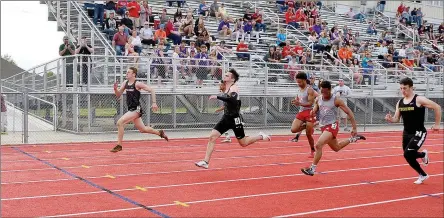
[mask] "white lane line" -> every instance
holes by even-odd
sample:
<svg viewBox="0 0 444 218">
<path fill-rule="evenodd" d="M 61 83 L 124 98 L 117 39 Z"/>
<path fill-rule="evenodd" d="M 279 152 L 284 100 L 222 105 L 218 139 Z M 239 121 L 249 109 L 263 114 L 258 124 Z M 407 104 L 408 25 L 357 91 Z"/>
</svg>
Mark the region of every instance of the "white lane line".
<svg viewBox="0 0 444 218">
<path fill-rule="evenodd" d="M 278 192 L 274 192 L 258 194 L 237 196 L 221 198 L 184 202 L 182 203 L 190 204 L 194 204 L 212 202 L 231 200 L 240 199 L 244 199 L 248 198 L 270 196 L 277 195 L 290 194 L 294 193 L 314 191 L 321 190 L 342 188 L 358 186 L 369 185 L 369 182 L 362 182 L 360 183 L 346 184 L 342 185 L 330 186 L 314 188 L 304 189 L 300 189 Z M 64 214 L 49 216 L 44 217 L 64 217 L 84 215 L 95 214 L 124 211 L 142 209 L 139 207 L 133 207 L 131 208 L 126 208 L 109 210 L 95 211 L 76 213 L 68 214 Z M 415 179 L 418 177 L 405 177 L 407 178 L 402 178 L 374 181 L 370 181 L 373 183 L 386 183 L 390 182 L 406 180 L 411 179 Z M 174 206 L 177 204 L 171 203 L 169 204 L 151 205 L 147 207 L 153 208 L 166 207 L 170 206 Z M 429 176 L 433 177 L 438 176 L 443 176 L 444 174 L 437 174 Z M 427 195 L 423 197 L 428 197 Z"/>
<path fill-rule="evenodd" d="M 374 202 L 370 203 L 360 204 L 334 208 L 318 210 L 306 212 L 283 215 L 275 217 L 276 218 L 282 218 L 287 217 L 300 216 L 312 214 L 327 212 L 334 211 L 349 209 L 354 208 L 370 206 L 375 205 L 385 204 L 395 202 L 404 201 L 422 198 L 426 197 L 430 197 L 426 195 L 418 195 L 420 196 L 415 196 L 403 198 L 394 199 L 390 200 Z M 444 193 L 440 192 L 442 193 L 437 193 L 431 194 L 429 195 L 435 196 L 439 196 L 444 194 Z"/>
</svg>

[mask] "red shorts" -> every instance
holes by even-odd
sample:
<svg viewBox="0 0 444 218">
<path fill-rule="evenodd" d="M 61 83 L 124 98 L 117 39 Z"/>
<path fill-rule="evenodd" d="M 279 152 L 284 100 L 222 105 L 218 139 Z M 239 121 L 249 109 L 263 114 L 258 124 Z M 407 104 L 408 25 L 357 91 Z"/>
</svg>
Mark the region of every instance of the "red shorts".
<svg viewBox="0 0 444 218">
<path fill-rule="evenodd" d="M 323 132 L 326 131 L 331 132 L 334 138 L 336 138 L 337 135 L 339 131 L 338 121 L 335 122 L 335 123 L 327 125 L 321 127 L 321 131 Z"/>
<path fill-rule="evenodd" d="M 305 110 L 303 111 L 298 113 L 296 116 L 297 119 L 302 121 L 305 122 L 310 122 L 314 123 L 316 120 L 316 116 L 310 116 L 310 114 L 311 110 Z"/>
</svg>

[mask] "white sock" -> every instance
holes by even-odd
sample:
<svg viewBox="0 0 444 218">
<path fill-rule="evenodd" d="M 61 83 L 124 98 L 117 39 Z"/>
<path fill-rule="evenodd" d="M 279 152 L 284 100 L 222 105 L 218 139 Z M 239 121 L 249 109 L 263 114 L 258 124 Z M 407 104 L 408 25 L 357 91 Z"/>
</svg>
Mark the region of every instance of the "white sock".
<svg viewBox="0 0 444 218">
<path fill-rule="evenodd" d="M 352 138 L 349 138 L 349 142 L 352 143 L 357 141 L 358 140 L 354 137 L 350 137 Z"/>
<path fill-rule="evenodd" d="M 313 164 L 311 166 L 312 171 L 315 171 L 317 166 Z"/>
</svg>

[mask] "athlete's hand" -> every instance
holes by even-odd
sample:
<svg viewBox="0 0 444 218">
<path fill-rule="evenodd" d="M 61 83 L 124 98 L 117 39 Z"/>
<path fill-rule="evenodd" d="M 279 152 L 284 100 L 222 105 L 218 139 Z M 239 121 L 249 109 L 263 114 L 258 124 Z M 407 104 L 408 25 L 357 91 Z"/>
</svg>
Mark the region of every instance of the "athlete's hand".
<svg viewBox="0 0 444 218">
<path fill-rule="evenodd" d="M 352 128 L 351 134 L 354 138 L 357 134 L 357 129 L 356 128 Z"/>
<path fill-rule="evenodd" d="M 158 105 L 155 103 L 153 103 L 152 105 L 152 109 L 155 113 L 158 109 Z"/>
<path fill-rule="evenodd" d="M 217 99 L 217 96 L 215 95 L 211 95 L 209 98 L 210 100 L 215 99 Z"/>
<path fill-rule="evenodd" d="M 385 120 L 391 123 L 393 118 L 393 117 L 390 112 L 385 116 Z"/>
<path fill-rule="evenodd" d="M 115 89 L 113 90 L 117 90 L 118 88 L 118 84 L 117 80 L 114 84 L 113 88 Z"/>
<path fill-rule="evenodd" d="M 315 113 L 316 114 L 313 109 L 312 111 L 311 109 L 310 114 L 311 117 L 315 117 Z"/>
<path fill-rule="evenodd" d="M 291 101 L 292 104 L 296 106 L 300 106 L 301 103 L 300 102 L 299 97 L 297 97 Z"/>
<path fill-rule="evenodd" d="M 440 127 L 439 125 L 435 124 L 431 127 L 431 130 L 435 131 L 439 131 Z"/>
</svg>

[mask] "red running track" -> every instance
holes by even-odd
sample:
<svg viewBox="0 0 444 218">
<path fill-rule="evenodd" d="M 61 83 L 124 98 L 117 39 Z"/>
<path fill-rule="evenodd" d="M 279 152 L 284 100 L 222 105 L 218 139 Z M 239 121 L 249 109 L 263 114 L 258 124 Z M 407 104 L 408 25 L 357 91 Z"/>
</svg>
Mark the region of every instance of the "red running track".
<svg viewBox="0 0 444 218">
<path fill-rule="evenodd" d="M 403 217 L 408 216 L 441 217 L 443 213 L 443 134 L 430 132 L 424 146 L 430 153 L 431 163 L 424 169 L 432 176 L 422 185 L 413 184 L 418 175 L 408 166 L 402 155 L 400 132 L 366 133 L 368 140 L 353 144 L 336 153 L 325 147 L 323 158 L 318 166 L 318 174 L 311 177 L 302 174 L 299 169 L 310 165 L 311 159 L 307 157 L 308 145 L 304 135 L 298 143 L 287 142 L 292 136 L 275 136 L 271 142 L 260 142 L 244 149 L 233 143 L 216 145 L 209 170 L 194 167 L 194 163 L 205 156 L 206 139 L 184 139 L 167 142 L 159 140 L 126 142 L 123 151 L 115 154 L 110 153 L 113 143 L 92 143 L 27 145 L 12 147 L 2 147 L 1 186 L 2 216 L 7 217 L 51 216 L 58 217 L 92 216 L 97 217 L 228 217 L 321 216 L 374 217 L 378 216 Z M 349 136 L 340 134 L 341 139 Z"/>
</svg>

